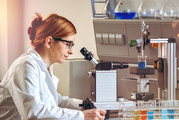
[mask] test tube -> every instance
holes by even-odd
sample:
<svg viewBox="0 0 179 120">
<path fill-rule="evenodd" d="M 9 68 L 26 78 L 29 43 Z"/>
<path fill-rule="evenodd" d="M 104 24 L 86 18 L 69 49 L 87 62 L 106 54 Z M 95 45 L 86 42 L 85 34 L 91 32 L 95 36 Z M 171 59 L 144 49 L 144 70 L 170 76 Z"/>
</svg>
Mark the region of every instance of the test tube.
<svg viewBox="0 0 179 120">
<path fill-rule="evenodd" d="M 125 106 L 125 103 L 123 106 L 123 116 L 124 120 L 128 120 L 133 119 L 133 118 L 134 114 L 133 116 L 134 107 L 132 106 Z"/>
<path fill-rule="evenodd" d="M 164 119 L 168 119 L 168 110 L 167 109 L 168 105 L 167 101 L 160 101 L 161 113 L 161 118 Z"/>
<path fill-rule="evenodd" d="M 174 103 L 175 116 L 175 119 L 179 119 L 179 100 L 175 100 Z"/>
<path fill-rule="evenodd" d="M 134 120 L 140 120 L 140 111 L 138 101 L 136 104 L 136 109 L 134 111 Z"/>
<path fill-rule="evenodd" d="M 154 118 L 154 108 L 156 104 L 156 101 L 154 100 L 149 100 L 148 103 L 147 107 L 148 107 L 147 115 L 148 119 L 149 120 L 153 120 Z"/>
<path fill-rule="evenodd" d="M 168 118 L 170 119 L 174 119 L 175 118 L 175 114 L 174 103 L 176 101 L 168 101 L 169 108 L 168 111 Z"/>
<path fill-rule="evenodd" d="M 139 120 L 147 120 L 147 113 L 146 106 L 146 102 L 142 101 L 139 102 L 140 114 L 141 116 L 140 117 L 141 119 Z"/>
</svg>

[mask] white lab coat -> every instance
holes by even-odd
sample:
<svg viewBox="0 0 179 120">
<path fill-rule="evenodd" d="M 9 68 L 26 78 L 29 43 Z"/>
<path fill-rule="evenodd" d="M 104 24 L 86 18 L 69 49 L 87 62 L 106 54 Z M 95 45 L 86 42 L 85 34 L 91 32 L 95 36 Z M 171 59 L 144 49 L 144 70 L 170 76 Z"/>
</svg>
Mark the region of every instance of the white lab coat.
<svg viewBox="0 0 179 120">
<path fill-rule="evenodd" d="M 82 102 L 82 100 L 74 99 L 66 97 L 61 96 L 56 90 L 54 83 L 57 83 L 57 78 L 53 75 L 52 70 L 48 71 L 46 65 L 43 61 L 39 54 L 31 47 L 27 52 L 20 56 L 11 66 L 3 79 L 0 84 L 0 120 L 84 120 L 84 116 L 79 106 Z"/>
</svg>

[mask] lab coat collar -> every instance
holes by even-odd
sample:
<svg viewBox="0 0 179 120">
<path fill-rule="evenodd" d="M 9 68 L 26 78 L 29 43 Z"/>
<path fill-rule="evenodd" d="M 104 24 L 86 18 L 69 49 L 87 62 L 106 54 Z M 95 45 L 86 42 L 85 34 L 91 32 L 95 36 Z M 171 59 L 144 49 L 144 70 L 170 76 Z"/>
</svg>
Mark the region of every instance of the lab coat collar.
<svg viewBox="0 0 179 120">
<path fill-rule="evenodd" d="M 36 61 L 37 59 L 37 61 L 41 67 L 42 69 L 46 71 L 47 69 L 47 65 L 43 60 L 36 50 L 35 49 L 31 47 L 32 48 L 28 48 L 30 49 L 26 52 L 32 55 L 35 59 Z"/>
</svg>

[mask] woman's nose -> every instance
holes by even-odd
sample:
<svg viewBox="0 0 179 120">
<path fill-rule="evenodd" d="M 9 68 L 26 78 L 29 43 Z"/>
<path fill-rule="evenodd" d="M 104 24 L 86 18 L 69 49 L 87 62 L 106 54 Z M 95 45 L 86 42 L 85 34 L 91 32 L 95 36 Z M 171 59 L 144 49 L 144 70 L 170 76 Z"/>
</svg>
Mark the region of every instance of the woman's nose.
<svg viewBox="0 0 179 120">
<path fill-rule="evenodd" d="M 73 49 L 72 48 L 68 50 L 68 52 L 71 56 L 73 53 Z"/>
</svg>

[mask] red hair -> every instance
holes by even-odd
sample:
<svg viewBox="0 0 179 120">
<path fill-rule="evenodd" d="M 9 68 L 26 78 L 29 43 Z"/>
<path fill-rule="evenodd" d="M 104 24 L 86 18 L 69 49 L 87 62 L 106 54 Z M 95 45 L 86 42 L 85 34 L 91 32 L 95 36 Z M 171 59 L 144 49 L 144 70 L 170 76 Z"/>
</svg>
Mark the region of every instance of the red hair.
<svg viewBox="0 0 179 120">
<path fill-rule="evenodd" d="M 29 27 L 28 32 L 30 40 L 32 40 L 31 43 L 35 48 L 41 46 L 44 42 L 46 38 L 46 37 L 50 36 L 58 38 L 62 38 L 67 37 L 69 36 L 77 33 L 75 26 L 67 19 L 63 17 L 56 14 L 52 14 L 48 16 L 45 20 L 42 20 L 42 16 L 37 13 L 36 12 L 37 17 L 31 22 L 31 27 Z"/>
</svg>

